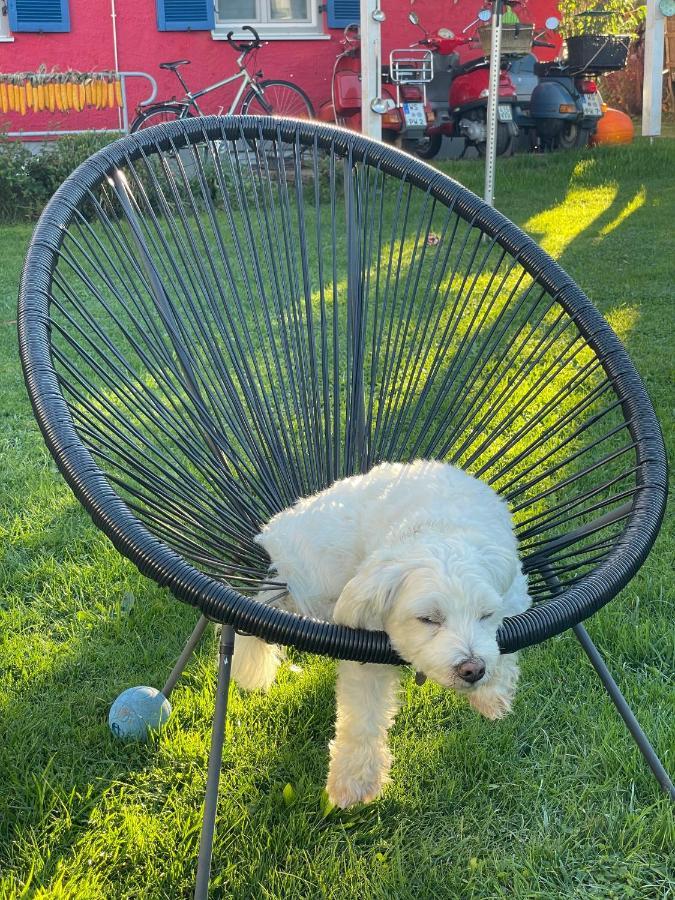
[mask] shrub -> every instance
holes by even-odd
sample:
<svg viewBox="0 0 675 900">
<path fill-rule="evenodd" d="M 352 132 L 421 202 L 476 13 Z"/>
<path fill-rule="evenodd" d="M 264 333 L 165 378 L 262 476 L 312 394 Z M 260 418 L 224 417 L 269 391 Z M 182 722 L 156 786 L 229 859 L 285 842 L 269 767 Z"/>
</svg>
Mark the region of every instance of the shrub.
<svg viewBox="0 0 675 900">
<path fill-rule="evenodd" d="M 613 72 L 603 77 L 601 87 L 602 97 L 610 106 L 621 109 L 634 117 L 640 114 L 642 110 L 643 70 L 643 49 L 641 44 L 633 44 L 629 53 L 627 65 L 624 70 Z"/>
<path fill-rule="evenodd" d="M 0 137 L 0 221 L 17 221 L 33 218 L 43 205 L 44 195 L 43 187 L 34 177 L 34 160 L 32 154 L 20 143 Z"/>
<path fill-rule="evenodd" d="M 10 141 L 0 135 L 0 221 L 9 222 L 29 221 L 36 218 L 56 189 L 76 167 L 93 153 L 115 139 L 115 135 L 88 132 L 76 135 L 65 135 L 58 140 L 45 145 L 39 154 L 33 155 L 20 141 Z"/>
</svg>

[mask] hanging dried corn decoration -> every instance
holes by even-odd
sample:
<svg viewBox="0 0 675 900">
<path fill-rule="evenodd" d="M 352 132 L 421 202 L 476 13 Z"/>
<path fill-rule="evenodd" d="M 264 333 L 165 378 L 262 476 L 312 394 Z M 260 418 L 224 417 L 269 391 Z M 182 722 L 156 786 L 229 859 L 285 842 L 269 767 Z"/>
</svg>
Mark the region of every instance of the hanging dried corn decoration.
<svg viewBox="0 0 675 900">
<path fill-rule="evenodd" d="M 82 72 L 71 70 L 65 72 L 49 71 L 42 65 L 37 72 L 0 73 L 0 113 L 21 113 L 46 111 L 53 112 L 82 111 L 88 108 L 104 109 L 123 107 L 123 97 L 120 75 L 114 71 L 94 72 Z"/>
</svg>

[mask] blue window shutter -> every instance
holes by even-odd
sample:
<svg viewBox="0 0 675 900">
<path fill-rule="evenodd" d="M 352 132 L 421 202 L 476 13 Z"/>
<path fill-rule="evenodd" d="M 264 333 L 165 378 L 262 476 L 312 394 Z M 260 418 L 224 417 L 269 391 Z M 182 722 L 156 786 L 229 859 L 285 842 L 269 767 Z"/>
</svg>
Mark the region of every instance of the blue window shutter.
<svg viewBox="0 0 675 900">
<path fill-rule="evenodd" d="M 327 14 L 328 26 L 332 28 L 338 27 L 343 28 L 348 25 L 354 23 L 359 23 L 360 17 L 360 4 L 359 0 L 327 0 Z"/>
<path fill-rule="evenodd" d="M 66 32 L 70 30 L 69 0 L 8 0 L 8 11 L 10 30 L 14 32 Z"/>
<path fill-rule="evenodd" d="M 158 29 L 164 31 L 175 30 L 179 31 L 190 30 L 212 30 L 215 26 L 214 0 L 157 0 L 157 15 Z"/>
</svg>

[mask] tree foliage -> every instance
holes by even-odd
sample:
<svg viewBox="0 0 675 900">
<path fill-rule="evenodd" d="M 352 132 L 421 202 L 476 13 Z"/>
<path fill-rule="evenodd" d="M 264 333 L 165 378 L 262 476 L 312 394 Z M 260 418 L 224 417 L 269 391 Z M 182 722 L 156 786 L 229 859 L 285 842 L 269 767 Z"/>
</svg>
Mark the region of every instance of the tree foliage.
<svg viewBox="0 0 675 900">
<path fill-rule="evenodd" d="M 640 25 L 644 20 L 646 13 L 646 6 L 636 0 L 575 0 L 560 0 L 559 7 L 561 18 L 560 34 L 565 37 L 589 34 L 625 35 L 636 36 Z"/>
</svg>

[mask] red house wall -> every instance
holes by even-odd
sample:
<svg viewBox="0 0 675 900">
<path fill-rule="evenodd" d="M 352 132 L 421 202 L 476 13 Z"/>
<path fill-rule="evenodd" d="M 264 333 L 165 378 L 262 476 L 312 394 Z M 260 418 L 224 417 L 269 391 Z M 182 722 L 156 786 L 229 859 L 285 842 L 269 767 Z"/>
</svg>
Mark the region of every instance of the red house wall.
<svg viewBox="0 0 675 900">
<path fill-rule="evenodd" d="M 141 70 L 153 75 L 158 83 L 158 99 L 181 95 L 181 89 L 173 74 L 157 68 L 160 61 L 186 57 L 192 62 L 183 70 L 188 83 L 194 90 L 234 73 L 235 56 L 225 41 L 213 39 L 210 32 L 173 32 L 157 31 L 155 0 L 116 0 L 118 61 L 120 70 Z M 0 73 L 34 71 L 42 64 L 48 69 L 94 71 L 114 69 L 112 0 L 70 0 L 71 30 L 66 33 L 15 33 L 13 42 L 0 42 Z M 327 29 L 324 15 L 324 30 L 331 40 L 273 40 L 259 51 L 256 66 L 268 77 L 278 77 L 297 82 L 310 96 L 316 108 L 329 98 L 332 65 L 340 46 L 341 31 Z M 84 110 L 56 113 L 0 114 L 0 131 L 31 131 L 118 128 L 118 113 L 114 110 Z M 481 0 L 461 0 L 457 1 L 417 0 L 414 7 L 425 27 L 431 30 L 444 26 L 459 31 L 474 19 L 483 5 Z M 394 46 L 409 46 L 421 33 L 406 20 L 411 5 L 406 0 L 383 0 L 387 19 L 382 29 L 384 58 Z M 519 13 L 522 21 L 533 21 L 538 25 L 556 12 L 557 0 L 529 0 L 527 10 Z M 228 108 L 232 94 L 224 89 L 203 98 L 203 108 L 209 112 L 217 112 L 223 107 Z M 137 103 L 148 95 L 149 85 L 144 79 L 129 79 L 130 118 Z"/>
</svg>

